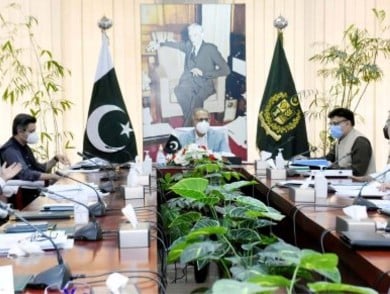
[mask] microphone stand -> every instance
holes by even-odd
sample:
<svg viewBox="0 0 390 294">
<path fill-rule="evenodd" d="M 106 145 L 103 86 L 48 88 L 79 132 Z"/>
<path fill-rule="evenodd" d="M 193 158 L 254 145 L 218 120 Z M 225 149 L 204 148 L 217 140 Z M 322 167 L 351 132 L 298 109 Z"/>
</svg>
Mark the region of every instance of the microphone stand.
<svg viewBox="0 0 390 294">
<path fill-rule="evenodd" d="M 71 280 L 72 276 L 69 268 L 67 264 L 65 264 L 58 248 L 53 239 L 40 229 L 20 215 L 13 209 L 7 205 L 0 201 L 0 208 L 8 212 L 8 214 L 15 216 L 18 219 L 32 228 L 51 243 L 56 252 L 57 258 L 57 265 L 46 270 L 36 275 L 28 284 L 30 287 L 39 288 L 44 288 L 50 285 L 55 285 L 61 288 L 65 286 L 67 282 Z"/>
<path fill-rule="evenodd" d="M 389 172 L 390 172 L 390 169 L 388 169 L 374 177 L 370 180 L 364 183 L 359 191 L 358 195 L 357 196 L 353 202 L 354 205 L 359 205 L 368 207 L 367 208 L 367 210 L 377 210 L 378 208 L 374 203 L 366 199 L 362 196 L 362 192 L 364 188 L 365 187 L 370 183 L 385 175 Z"/>
<path fill-rule="evenodd" d="M 89 211 L 90 211 L 93 216 L 102 216 L 106 215 L 106 205 L 102 199 L 101 198 L 98 192 L 95 188 L 88 184 L 75 178 L 69 176 L 58 171 L 56 171 L 56 174 L 60 176 L 71 180 L 81 184 L 93 190 L 96 194 L 97 198 L 97 202 L 88 206 Z"/>
<path fill-rule="evenodd" d="M 42 191 L 59 197 L 69 201 L 80 205 L 86 208 L 87 209 L 92 220 L 92 221 L 87 224 L 86 225 L 79 228 L 74 232 L 73 237 L 76 240 L 80 240 L 95 241 L 102 240 L 102 230 L 94 215 L 88 206 L 83 203 L 55 192 L 48 189 L 41 189 Z"/>
</svg>

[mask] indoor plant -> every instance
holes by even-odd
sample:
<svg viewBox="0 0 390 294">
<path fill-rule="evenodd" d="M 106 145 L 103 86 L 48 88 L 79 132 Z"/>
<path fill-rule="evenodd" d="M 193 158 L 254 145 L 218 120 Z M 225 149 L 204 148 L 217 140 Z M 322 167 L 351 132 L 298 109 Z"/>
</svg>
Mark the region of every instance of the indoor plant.
<svg viewBox="0 0 390 294">
<path fill-rule="evenodd" d="M 211 262 L 217 262 L 223 278 L 213 286 L 213 293 L 232 291 L 232 287 L 237 287 L 235 293 L 247 293 L 272 292 L 278 289 L 284 289 L 289 293 L 296 291 L 304 292 L 337 291 L 346 291 L 358 293 L 375 293 L 374 290 L 342 284 L 337 265 L 338 259 L 336 255 L 331 253 L 322 254 L 311 250 L 300 249 L 284 242 L 272 234 L 269 228 L 284 217 L 279 212 L 254 198 L 243 194 L 239 189 L 254 183 L 250 181 L 246 181 L 239 172 L 233 171 L 221 161 L 205 155 L 198 158 L 191 155 L 191 167 L 174 175 L 168 173 L 160 180 L 167 200 L 162 206 L 165 230 L 169 233 L 171 239 L 168 254 L 168 262 L 195 263 L 199 270 Z M 319 277 L 325 278 L 330 282 L 316 282 Z"/>
</svg>

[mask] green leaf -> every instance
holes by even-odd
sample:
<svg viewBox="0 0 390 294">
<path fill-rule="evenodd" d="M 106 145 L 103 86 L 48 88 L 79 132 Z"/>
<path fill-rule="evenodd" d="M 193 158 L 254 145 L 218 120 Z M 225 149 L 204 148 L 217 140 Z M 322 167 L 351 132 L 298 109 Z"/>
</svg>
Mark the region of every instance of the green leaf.
<svg viewBox="0 0 390 294">
<path fill-rule="evenodd" d="M 288 279 L 282 276 L 272 275 L 258 275 L 256 276 L 251 277 L 246 281 L 248 282 L 256 284 L 260 286 L 265 286 L 272 287 L 270 286 L 285 287 L 289 287 L 291 283 Z"/>
<path fill-rule="evenodd" d="M 211 227 L 205 227 L 196 229 L 187 234 L 186 239 L 189 240 L 198 239 L 196 238 L 207 236 L 216 234 L 217 235 L 221 235 L 226 234 L 226 233 L 228 229 L 224 227 L 220 226 L 213 226 Z"/>
<path fill-rule="evenodd" d="M 272 293 L 278 289 L 275 287 L 265 287 L 257 285 L 252 283 L 235 281 L 236 280 L 220 279 L 213 284 L 212 289 L 212 293 L 215 294 L 225 294 L 229 293 L 240 294 L 263 293 Z"/>
<path fill-rule="evenodd" d="M 233 240 L 237 242 L 243 243 L 244 242 L 252 242 L 261 240 L 260 235 L 255 231 L 251 229 L 247 228 L 241 228 L 237 229 L 234 229 L 230 230 L 228 236 Z"/>
<path fill-rule="evenodd" d="M 309 286 L 310 291 L 318 293 L 322 292 L 331 293 L 337 293 L 335 292 L 344 293 L 348 293 L 369 294 L 377 294 L 378 292 L 372 289 L 366 287 L 362 287 L 345 284 L 339 283 L 320 282 L 316 282 L 314 283 L 308 283 L 308 288 Z"/>
<path fill-rule="evenodd" d="M 202 215 L 198 212 L 191 211 L 180 215 L 175 218 L 169 225 L 169 227 L 173 227 L 185 225 L 191 225 L 200 219 Z"/>
<path fill-rule="evenodd" d="M 180 257 L 180 262 L 184 264 L 195 260 L 201 259 L 206 256 L 216 251 L 221 244 L 217 242 L 209 241 L 202 241 L 204 242 L 199 242 L 193 243 L 187 246 L 186 247 L 182 252 L 182 253 Z"/>
<path fill-rule="evenodd" d="M 223 185 L 224 190 L 229 191 L 237 190 L 243 187 L 253 185 L 258 183 L 255 181 L 248 181 L 242 180 L 244 181 L 235 181 L 235 182 Z"/>
<path fill-rule="evenodd" d="M 168 188 L 180 196 L 194 199 L 198 199 L 205 198 L 206 194 L 204 192 L 206 189 L 208 185 L 208 181 L 206 179 L 200 178 L 185 178 Z"/>
</svg>

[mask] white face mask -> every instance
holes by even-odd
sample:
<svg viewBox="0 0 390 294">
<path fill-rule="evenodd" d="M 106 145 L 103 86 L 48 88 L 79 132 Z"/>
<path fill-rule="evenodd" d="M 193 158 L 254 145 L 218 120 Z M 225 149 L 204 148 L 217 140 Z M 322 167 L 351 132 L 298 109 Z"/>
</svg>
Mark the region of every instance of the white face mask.
<svg viewBox="0 0 390 294">
<path fill-rule="evenodd" d="M 27 139 L 27 143 L 30 144 L 37 144 L 39 140 L 39 136 L 37 132 L 32 132 L 34 133 L 29 133 Z"/>
<path fill-rule="evenodd" d="M 201 121 L 196 124 L 196 129 L 198 132 L 198 133 L 202 134 L 206 134 L 209 128 L 209 122 L 205 121 Z"/>
</svg>

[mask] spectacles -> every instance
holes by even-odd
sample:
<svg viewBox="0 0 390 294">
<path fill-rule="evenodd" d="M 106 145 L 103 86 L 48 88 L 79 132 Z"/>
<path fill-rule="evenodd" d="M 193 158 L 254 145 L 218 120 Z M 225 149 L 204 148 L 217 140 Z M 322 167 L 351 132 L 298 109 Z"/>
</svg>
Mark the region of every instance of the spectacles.
<svg viewBox="0 0 390 294">
<path fill-rule="evenodd" d="M 339 121 L 335 122 L 337 121 L 329 122 L 329 125 L 334 126 L 340 125 L 342 123 L 347 121 L 347 119 L 346 119 Z"/>
</svg>

